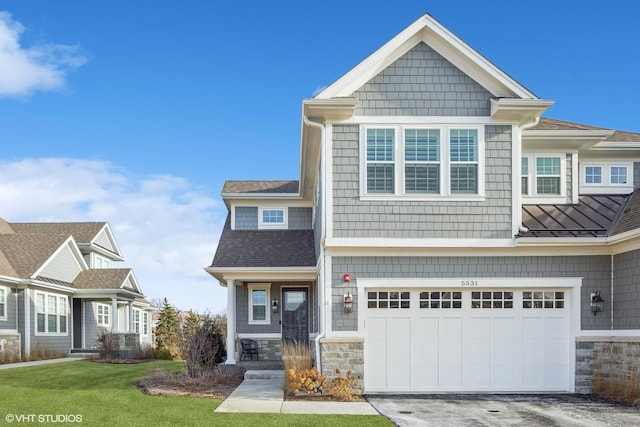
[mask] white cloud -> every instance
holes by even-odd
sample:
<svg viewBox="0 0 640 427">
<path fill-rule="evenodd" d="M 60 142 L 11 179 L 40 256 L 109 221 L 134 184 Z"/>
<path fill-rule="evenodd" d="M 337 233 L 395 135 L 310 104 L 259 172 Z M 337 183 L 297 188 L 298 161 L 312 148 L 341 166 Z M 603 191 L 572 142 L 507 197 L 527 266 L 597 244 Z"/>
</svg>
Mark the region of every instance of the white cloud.
<svg viewBox="0 0 640 427">
<path fill-rule="evenodd" d="M 226 290 L 202 269 L 211 262 L 227 211 L 222 204 L 196 188 L 186 179 L 169 175 L 133 176 L 107 162 L 57 158 L 38 158 L 12 162 L 0 162 L 0 217 L 10 222 L 108 221 L 126 261 L 121 267 L 131 267 L 148 299 L 167 297 L 171 303 L 181 309 L 193 308 L 198 311 L 222 312 L 226 306 Z"/>
<path fill-rule="evenodd" d="M 67 73 L 86 63 L 86 58 L 80 54 L 78 46 L 73 46 L 57 44 L 46 44 L 24 47 L 20 46 L 20 36 L 26 29 L 20 22 L 13 20 L 8 12 L 0 11 L 0 96 L 9 97 L 26 97 L 37 91 L 47 91 L 65 89 Z"/>
</svg>

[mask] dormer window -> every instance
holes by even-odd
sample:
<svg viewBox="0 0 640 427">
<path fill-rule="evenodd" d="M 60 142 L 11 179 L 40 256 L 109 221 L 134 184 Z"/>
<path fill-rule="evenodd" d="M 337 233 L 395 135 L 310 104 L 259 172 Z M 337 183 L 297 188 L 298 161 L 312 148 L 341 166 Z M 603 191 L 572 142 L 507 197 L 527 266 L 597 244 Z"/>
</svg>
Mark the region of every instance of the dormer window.
<svg viewBox="0 0 640 427">
<path fill-rule="evenodd" d="M 287 210 L 286 208 L 265 208 L 259 208 L 259 222 L 258 224 L 260 229 L 286 229 L 288 225 Z"/>
<path fill-rule="evenodd" d="M 564 154 L 527 154 L 522 157 L 521 162 L 521 193 L 526 200 L 526 203 L 566 203 L 566 155 Z"/>
<path fill-rule="evenodd" d="M 105 257 L 95 254 L 94 253 L 94 257 L 93 268 L 98 269 L 107 269 L 112 267 L 112 265 L 111 260 Z"/>
<path fill-rule="evenodd" d="M 634 165 L 630 162 L 617 162 L 619 161 L 608 162 L 604 161 L 596 162 L 580 162 L 580 194 L 626 194 L 633 191 L 633 184 L 631 174 Z"/>
</svg>

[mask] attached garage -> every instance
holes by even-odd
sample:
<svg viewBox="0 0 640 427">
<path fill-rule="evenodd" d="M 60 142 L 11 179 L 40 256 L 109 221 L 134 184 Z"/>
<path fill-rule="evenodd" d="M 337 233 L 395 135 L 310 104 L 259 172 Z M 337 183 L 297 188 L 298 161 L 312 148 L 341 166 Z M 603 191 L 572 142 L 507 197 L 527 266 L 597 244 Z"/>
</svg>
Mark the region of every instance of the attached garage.
<svg viewBox="0 0 640 427">
<path fill-rule="evenodd" d="M 436 282 L 424 287 L 363 287 L 360 296 L 366 301 L 364 310 L 365 352 L 365 392 L 374 392 L 568 392 L 574 389 L 574 345 L 577 315 L 573 312 L 578 305 L 572 300 L 581 279 L 570 279 L 575 286 L 567 286 L 567 279 L 559 279 L 555 287 L 551 280 L 544 280 L 545 287 L 531 279 L 507 279 L 514 282 L 510 288 L 504 279 L 495 279 L 493 287 L 490 279 L 477 280 L 459 281 L 459 287 L 438 287 Z M 447 279 L 443 285 L 449 285 L 453 282 Z"/>
</svg>

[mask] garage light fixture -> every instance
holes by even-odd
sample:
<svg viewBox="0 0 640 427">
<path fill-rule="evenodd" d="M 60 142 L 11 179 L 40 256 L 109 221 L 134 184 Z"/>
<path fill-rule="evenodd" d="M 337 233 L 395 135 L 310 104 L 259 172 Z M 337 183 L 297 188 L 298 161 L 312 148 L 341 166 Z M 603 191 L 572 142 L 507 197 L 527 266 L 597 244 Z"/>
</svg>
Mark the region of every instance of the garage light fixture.
<svg viewBox="0 0 640 427">
<path fill-rule="evenodd" d="M 591 305 L 591 310 L 596 316 L 598 312 L 602 312 L 604 309 L 604 299 L 600 296 L 600 291 L 595 291 L 597 292 L 591 293 L 591 300 L 590 307 Z"/>
<path fill-rule="evenodd" d="M 344 312 L 347 313 L 351 313 L 353 309 L 353 299 L 351 294 L 349 293 L 348 293 L 344 295 Z"/>
</svg>

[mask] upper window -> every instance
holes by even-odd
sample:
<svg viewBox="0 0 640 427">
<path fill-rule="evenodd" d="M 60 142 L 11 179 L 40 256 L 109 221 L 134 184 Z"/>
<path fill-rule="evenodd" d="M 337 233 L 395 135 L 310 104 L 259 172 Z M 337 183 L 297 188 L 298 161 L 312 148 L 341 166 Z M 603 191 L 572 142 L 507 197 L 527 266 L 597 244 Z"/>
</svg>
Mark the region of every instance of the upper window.
<svg viewBox="0 0 640 427">
<path fill-rule="evenodd" d="M 450 196 L 455 197 L 476 196 L 483 194 L 483 174 L 482 167 L 484 130 L 482 126 L 474 127 L 407 127 L 393 126 L 380 128 L 363 126 L 361 129 L 362 147 L 361 189 L 364 196 L 394 196 L 417 197 Z"/>
<path fill-rule="evenodd" d="M 622 194 L 631 192 L 633 189 L 633 184 L 631 176 L 633 168 L 632 163 L 618 162 L 607 162 L 589 163 L 581 162 L 580 173 L 580 193 L 584 194 L 607 193 L 615 193 Z"/>
<path fill-rule="evenodd" d="M 558 157 L 536 157 L 536 191 L 538 195 L 560 195 L 561 193 L 560 189 L 561 177 L 561 159 Z"/>
<path fill-rule="evenodd" d="M 262 283 L 257 284 L 249 284 L 248 288 L 249 294 L 248 296 L 249 324 L 270 324 L 270 310 L 268 310 L 269 294 L 270 284 Z"/>
<path fill-rule="evenodd" d="M 7 309 L 6 305 L 7 297 L 7 289 L 3 287 L 0 287 L 0 319 L 5 320 L 7 320 Z"/>
<path fill-rule="evenodd" d="M 100 269 L 104 269 L 111 268 L 112 264 L 111 265 L 111 260 L 105 257 L 95 254 L 94 255 L 94 264 L 93 268 Z"/>
<path fill-rule="evenodd" d="M 98 303 L 96 306 L 97 312 L 97 325 L 100 326 L 108 327 L 111 325 L 110 316 L 110 306 L 108 305 Z"/>
<path fill-rule="evenodd" d="M 68 297 L 42 293 L 36 293 L 36 332 L 39 334 L 67 334 L 68 312 Z"/>
<path fill-rule="evenodd" d="M 566 193 L 566 168 L 564 159 L 566 155 L 552 154 L 525 155 L 521 159 L 521 195 L 529 197 L 537 197 L 543 199 L 565 197 Z"/>
<path fill-rule="evenodd" d="M 279 229 L 287 228 L 287 208 L 259 208 L 259 228 L 281 228 Z"/>
</svg>

